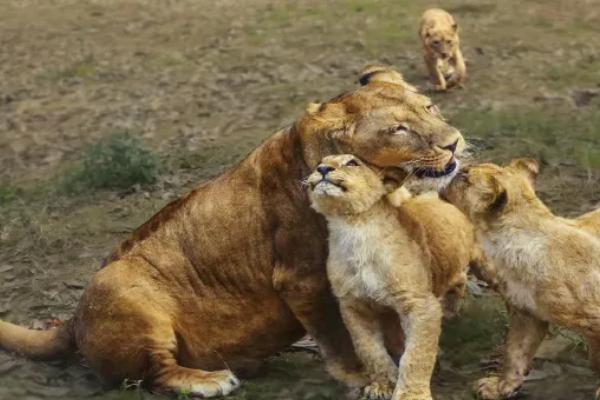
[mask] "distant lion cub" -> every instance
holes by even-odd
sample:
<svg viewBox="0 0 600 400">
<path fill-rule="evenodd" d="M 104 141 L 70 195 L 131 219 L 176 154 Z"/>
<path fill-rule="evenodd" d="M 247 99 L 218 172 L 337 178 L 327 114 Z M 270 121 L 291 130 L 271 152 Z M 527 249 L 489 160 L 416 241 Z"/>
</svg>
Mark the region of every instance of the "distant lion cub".
<svg viewBox="0 0 600 400">
<path fill-rule="evenodd" d="M 449 292 L 460 297 L 464 292 L 467 266 L 473 257 L 474 247 L 474 232 L 466 217 L 455 207 L 434 197 L 405 198 L 400 207 L 394 207 L 385 195 L 397 187 L 397 183 L 384 184 L 382 173 L 371 168 L 351 155 L 326 156 L 308 179 L 312 207 L 326 217 L 330 233 L 327 271 L 334 293 L 339 299 L 343 318 L 350 332 L 357 354 L 364 364 L 371 382 L 363 391 L 367 399 L 386 399 L 393 395 L 394 400 L 431 400 L 430 381 L 436 358 L 442 315 L 441 299 Z M 399 317 L 402 328 L 392 332 L 398 337 L 406 336 L 404 352 L 397 367 L 386 348 L 390 314 L 397 323 Z"/>
<path fill-rule="evenodd" d="M 481 164 L 458 174 L 442 195 L 466 213 L 474 224 L 485 254 L 494 263 L 500 290 L 510 307 L 511 313 L 504 366 L 500 376 L 490 376 L 479 381 L 477 389 L 481 398 L 489 400 L 512 397 L 522 384 L 538 347 L 546 334 L 549 322 L 575 330 L 587 339 L 593 368 L 600 374 L 600 240 L 598 226 L 599 213 L 590 213 L 574 220 L 556 217 L 536 196 L 532 184 L 538 169 L 537 163 L 530 159 L 515 159 L 507 168 L 491 164 Z M 600 389 L 595 395 L 600 398 Z"/>
<path fill-rule="evenodd" d="M 450 14 L 443 10 L 435 9 L 428 9 L 422 16 L 419 33 L 424 47 L 424 57 L 430 76 L 434 83 L 436 90 L 444 91 L 453 86 L 461 84 L 466 79 L 466 66 L 459 46 L 458 25 Z"/>
</svg>

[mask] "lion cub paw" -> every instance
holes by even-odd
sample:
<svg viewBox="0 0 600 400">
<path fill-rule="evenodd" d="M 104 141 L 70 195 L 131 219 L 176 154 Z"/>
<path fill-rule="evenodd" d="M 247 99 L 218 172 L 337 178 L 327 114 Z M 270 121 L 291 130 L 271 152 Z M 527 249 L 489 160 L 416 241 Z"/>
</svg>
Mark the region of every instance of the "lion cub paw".
<svg viewBox="0 0 600 400">
<path fill-rule="evenodd" d="M 379 382 L 373 382 L 367 386 L 363 390 L 363 394 L 360 400 L 387 400 L 391 399 L 393 392 L 394 388 L 390 384 L 386 384 Z"/>
<path fill-rule="evenodd" d="M 433 400 L 431 394 L 429 390 L 418 392 L 405 393 L 394 396 L 394 400 Z"/>
<path fill-rule="evenodd" d="M 476 385 L 476 389 L 478 397 L 483 400 L 493 400 L 510 398 L 515 395 L 520 385 L 519 385 L 514 382 L 501 380 L 498 376 L 490 376 L 479 380 Z"/>
<path fill-rule="evenodd" d="M 494 400 L 502 398 L 499 391 L 499 377 L 495 376 L 491 376 L 489 377 L 483 378 L 477 381 L 475 388 L 477 395 L 480 399 L 487 400 Z"/>
</svg>

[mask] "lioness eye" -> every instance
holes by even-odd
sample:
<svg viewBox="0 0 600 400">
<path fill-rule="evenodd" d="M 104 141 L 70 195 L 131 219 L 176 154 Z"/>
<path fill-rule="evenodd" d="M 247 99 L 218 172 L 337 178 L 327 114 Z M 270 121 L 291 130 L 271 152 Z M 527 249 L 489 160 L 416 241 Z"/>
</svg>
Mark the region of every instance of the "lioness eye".
<svg viewBox="0 0 600 400">
<path fill-rule="evenodd" d="M 429 111 L 431 113 L 436 115 L 440 113 L 439 110 L 439 109 L 436 105 L 432 104 L 426 106 L 427 111 Z"/>
<path fill-rule="evenodd" d="M 409 132 L 409 128 L 407 126 L 403 125 L 399 125 L 390 129 L 390 133 L 394 135 L 400 135 L 405 134 Z"/>
<path fill-rule="evenodd" d="M 346 166 L 359 166 L 359 163 L 354 159 L 351 160 L 346 163 Z"/>
</svg>

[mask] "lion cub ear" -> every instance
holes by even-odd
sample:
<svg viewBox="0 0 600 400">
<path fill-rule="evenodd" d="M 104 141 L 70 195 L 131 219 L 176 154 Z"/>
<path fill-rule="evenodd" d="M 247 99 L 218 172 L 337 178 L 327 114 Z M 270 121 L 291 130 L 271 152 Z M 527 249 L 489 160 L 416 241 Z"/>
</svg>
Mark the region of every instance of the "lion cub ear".
<svg viewBox="0 0 600 400">
<path fill-rule="evenodd" d="M 516 158 L 518 159 L 513 159 L 509 165 L 509 167 L 516 170 L 527 178 L 532 185 L 534 185 L 537 177 L 539 174 L 539 164 L 535 159 L 531 158 Z"/>
<path fill-rule="evenodd" d="M 457 23 L 453 23 L 452 26 L 452 30 L 453 28 L 454 32 L 457 32 L 458 30 L 458 25 Z"/>
<path fill-rule="evenodd" d="M 305 109 L 306 113 L 311 114 L 313 114 L 317 112 L 321 109 L 322 105 L 322 103 L 316 102 L 310 102 L 306 107 Z"/>
<path fill-rule="evenodd" d="M 489 204 L 487 208 L 488 213 L 495 215 L 501 213 L 504 209 L 508 203 L 508 194 L 506 189 L 495 177 L 491 176 L 489 181 L 491 191 L 490 196 L 490 200 Z"/>
</svg>

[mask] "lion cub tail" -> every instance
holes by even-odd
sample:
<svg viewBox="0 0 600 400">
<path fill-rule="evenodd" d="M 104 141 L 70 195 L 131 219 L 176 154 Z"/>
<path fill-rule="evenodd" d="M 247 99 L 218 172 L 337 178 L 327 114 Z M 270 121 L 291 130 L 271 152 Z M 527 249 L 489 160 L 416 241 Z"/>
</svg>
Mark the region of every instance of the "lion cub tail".
<svg viewBox="0 0 600 400">
<path fill-rule="evenodd" d="M 28 358 L 38 360 L 51 360 L 65 357 L 73 353 L 76 349 L 73 333 L 71 320 L 57 327 L 46 330 L 38 330 L 28 329 L 11 323 L 5 322 L 0 320 L 0 349 L 20 354 Z"/>
</svg>

